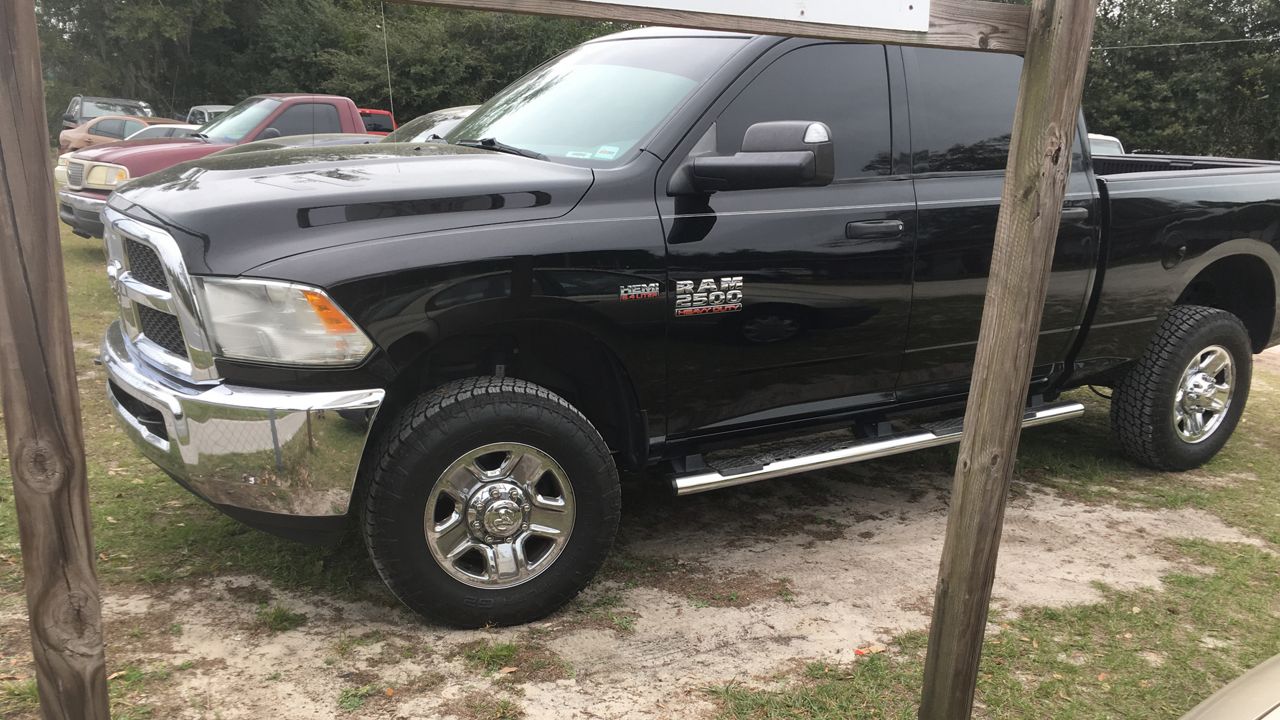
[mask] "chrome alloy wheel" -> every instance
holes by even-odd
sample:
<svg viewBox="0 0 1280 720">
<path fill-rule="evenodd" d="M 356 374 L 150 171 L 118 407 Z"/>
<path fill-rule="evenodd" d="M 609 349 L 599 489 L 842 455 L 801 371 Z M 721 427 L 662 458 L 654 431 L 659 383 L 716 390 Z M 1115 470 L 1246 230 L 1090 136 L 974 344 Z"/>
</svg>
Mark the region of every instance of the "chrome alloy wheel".
<svg viewBox="0 0 1280 720">
<path fill-rule="evenodd" d="M 1180 439 L 1190 444 L 1197 444 L 1207 439 L 1219 428 L 1226 417 L 1231 405 L 1235 383 L 1235 370 L 1231 355 L 1225 348 L 1216 345 L 1205 349 L 1195 356 L 1185 370 L 1174 403 L 1174 427 Z"/>
<path fill-rule="evenodd" d="M 572 531 L 576 510 L 573 489 L 564 470 L 549 455 L 533 447 L 516 443 L 494 443 L 477 448 L 454 461 L 435 482 L 425 508 L 424 527 L 428 546 L 435 560 L 451 577 L 470 586 L 487 589 L 505 589 L 526 582 L 546 570 L 563 552 Z"/>
</svg>

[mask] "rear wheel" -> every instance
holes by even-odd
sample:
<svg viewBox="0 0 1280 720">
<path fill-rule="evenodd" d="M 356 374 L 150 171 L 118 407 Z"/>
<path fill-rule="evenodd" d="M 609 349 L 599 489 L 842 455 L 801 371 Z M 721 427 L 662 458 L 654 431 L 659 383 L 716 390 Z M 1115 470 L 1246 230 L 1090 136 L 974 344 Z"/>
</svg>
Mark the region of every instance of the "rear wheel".
<svg viewBox="0 0 1280 720">
<path fill-rule="evenodd" d="M 1146 352 L 1116 387 L 1111 410 L 1113 429 L 1127 455 L 1141 463 L 1161 470 L 1186 470 L 1201 466 L 1219 452 L 1231 436 L 1245 408 L 1251 382 L 1252 354 L 1248 333 L 1239 319 L 1226 311 L 1198 306 L 1177 306 L 1166 316 Z"/>
<path fill-rule="evenodd" d="M 383 580 L 402 602 L 426 617 L 461 627 L 516 624 L 542 618 L 572 598 L 596 573 L 612 543 L 619 517 L 620 493 L 617 472 L 606 444 L 587 420 L 562 398 L 537 385 L 514 379 L 473 378 L 443 386 L 411 405 L 387 432 L 362 512 L 366 545 Z"/>
</svg>

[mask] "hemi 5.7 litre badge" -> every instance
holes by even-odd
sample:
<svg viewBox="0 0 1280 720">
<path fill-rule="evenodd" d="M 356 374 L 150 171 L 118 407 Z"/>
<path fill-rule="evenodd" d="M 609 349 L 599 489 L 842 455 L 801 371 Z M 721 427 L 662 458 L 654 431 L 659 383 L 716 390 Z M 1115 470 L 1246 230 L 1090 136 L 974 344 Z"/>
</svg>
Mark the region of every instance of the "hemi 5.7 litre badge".
<svg viewBox="0 0 1280 720">
<path fill-rule="evenodd" d="M 620 286 L 620 301 L 627 301 L 656 299 L 660 297 L 660 283 L 645 283 Z"/>
<path fill-rule="evenodd" d="M 724 313 L 740 311 L 742 307 L 744 283 L 742 276 L 716 279 L 703 279 L 699 281 L 677 281 L 675 315 L 681 317 Z"/>
</svg>

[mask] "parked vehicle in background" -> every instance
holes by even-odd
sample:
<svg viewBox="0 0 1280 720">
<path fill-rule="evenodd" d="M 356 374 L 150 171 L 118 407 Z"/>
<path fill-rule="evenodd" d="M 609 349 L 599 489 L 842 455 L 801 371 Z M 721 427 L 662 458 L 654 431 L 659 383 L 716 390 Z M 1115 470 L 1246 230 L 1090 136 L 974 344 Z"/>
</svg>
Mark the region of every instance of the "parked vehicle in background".
<svg viewBox="0 0 1280 720">
<path fill-rule="evenodd" d="M 224 113 L 233 107 L 229 105 L 200 105 L 191 107 L 185 117 L 185 123 L 194 124 L 198 126 L 206 124 L 216 119 Z"/>
<path fill-rule="evenodd" d="M 59 134 L 59 151 L 63 153 L 76 151 L 120 141 L 150 126 L 163 126 L 176 124 L 176 121 L 164 118 L 133 116 L 102 116 L 91 120 L 75 128 L 64 130 Z"/>
<path fill-rule="evenodd" d="M 1125 149 L 1121 141 L 1117 138 L 1112 136 L 1090 133 L 1088 137 L 1092 156 L 1107 156 L 1126 155 Z"/>
<path fill-rule="evenodd" d="M 1181 718 L 1181 720 L 1280 720 L 1280 654 L 1264 662 L 1220 690 Z"/>
<path fill-rule="evenodd" d="M 190 160 L 198 159 L 232 146 L 259 140 L 315 134 L 344 133 L 364 133 L 364 126 L 355 103 L 348 98 L 330 95 L 292 94 L 268 94 L 248 98 L 212 122 L 202 127 L 196 136 L 178 139 L 125 141 L 109 147 L 88 149 L 68 159 L 66 186 L 59 191 L 59 216 L 77 235 L 101 237 L 103 228 L 99 215 L 108 196 L 120 183 Z"/>
<path fill-rule="evenodd" d="M 110 406 L 138 449 L 198 496 L 244 522 L 291 536 L 332 537 L 354 520 L 380 576 L 403 603 L 430 618 L 466 627 L 527 622 L 558 609 L 588 582 L 609 553 L 621 512 L 620 470 L 642 472 L 683 496 L 961 441 L 1023 59 L 1015 55 L 650 28 L 591 41 L 542 66 L 498 94 L 436 143 L 394 143 L 205 159 L 131 182 L 106 207 L 108 271 L 122 311 L 103 341 Z M 1053 266 L 1021 426 L 1077 418 L 1086 408 L 1061 393 L 1088 385 L 1112 387 L 1112 428 L 1119 448 L 1135 461 L 1164 471 L 1198 468 L 1223 449 L 1246 409 L 1254 354 L 1280 343 L 1280 162 L 1091 155 L 1083 116 L 1061 169 L 1069 172 Z"/>
<path fill-rule="evenodd" d="M 148 103 L 136 100 L 77 95 L 71 99 L 63 116 L 63 128 L 68 129 L 77 127 L 94 118 L 111 115 L 122 116 L 154 117 L 154 112 Z"/>
<path fill-rule="evenodd" d="M 435 139 L 441 139 L 450 131 L 474 112 L 480 106 L 462 106 L 435 111 L 418 117 L 404 124 L 384 138 L 381 142 L 423 142 Z"/>
<path fill-rule="evenodd" d="M 257 141 L 224 149 L 212 155 L 219 157 L 255 152 L 280 150 L 303 147 L 328 147 L 400 142 L 422 142 L 439 138 L 468 116 L 477 106 L 467 106 L 429 113 L 401 126 L 390 134 L 383 136 L 374 133 L 306 135 Z"/>
<path fill-rule="evenodd" d="M 186 138 L 194 136 L 201 126 L 189 124 L 173 123 L 175 124 L 154 124 L 143 128 L 128 136 L 126 140 L 158 139 L 169 138 Z"/>
<path fill-rule="evenodd" d="M 303 147 L 328 147 L 373 144 L 381 141 L 384 136 L 368 133 L 336 133 L 330 134 L 293 136 L 252 142 L 223 149 L 212 155 L 218 157 L 256 152 L 269 151 Z"/>
<path fill-rule="evenodd" d="M 395 130 L 398 126 L 394 117 L 391 112 L 385 110 L 360 108 L 359 113 L 364 123 L 365 131 L 371 134 L 384 136 Z"/>
</svg>

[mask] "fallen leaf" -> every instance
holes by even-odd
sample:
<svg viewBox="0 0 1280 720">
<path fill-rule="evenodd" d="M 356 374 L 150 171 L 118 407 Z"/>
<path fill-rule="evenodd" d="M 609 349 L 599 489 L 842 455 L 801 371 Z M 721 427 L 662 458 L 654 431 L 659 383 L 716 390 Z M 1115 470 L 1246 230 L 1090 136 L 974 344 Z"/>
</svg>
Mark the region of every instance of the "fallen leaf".
<svg viewBox="0 0 1280 720">
<path fill-rule="evenodd" d="M 516 667 L 509 666 L 507 667 L 503 667 L 499 672 L 499 674 L 508 674 L 516 672 L 518 668 Z"/>
<path fill-rule="evenodd" d="M 1105 682 L 1109 677 L 1109 673 L 1103 672 L 1096 677 L 1099 682 Z"/>
<path fill-rule="evenodd" d="M 389 687 L 385 689 L 385 694 L 387 697 L 391 697 L 395 695 L 395 692 L 393 688 Z"/>
</svg>

